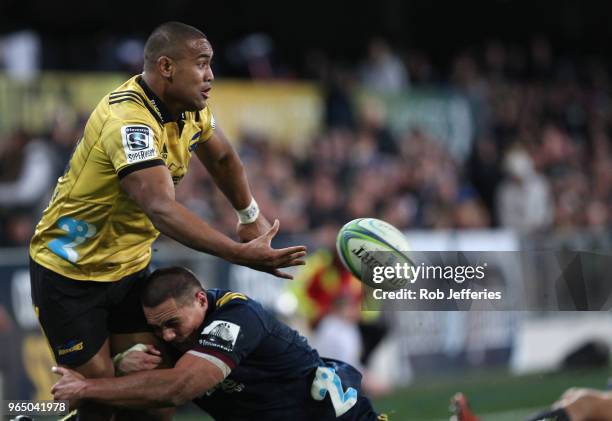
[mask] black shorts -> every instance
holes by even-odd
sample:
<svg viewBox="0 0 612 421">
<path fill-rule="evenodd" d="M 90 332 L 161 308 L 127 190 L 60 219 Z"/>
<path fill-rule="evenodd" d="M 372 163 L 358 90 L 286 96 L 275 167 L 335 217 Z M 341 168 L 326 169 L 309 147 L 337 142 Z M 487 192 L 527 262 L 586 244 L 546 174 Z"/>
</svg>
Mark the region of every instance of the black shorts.
<svg viewBox="0 0 612 421">
<path fill-rule="evenodd" d="M 30 258 L 30 274 L 32 301 L 37 313 L 38 318 L 58 364 L 77 367 L 89 361 L 99 350 L 110 334 L 145 332 L 150 331 L 143 313 L 140 301 L 140 291 L 149 272 L 148 268 L 114 282 L 81 281 L 68 278 L 58 274 L 38 264 Z"/>
</svg>

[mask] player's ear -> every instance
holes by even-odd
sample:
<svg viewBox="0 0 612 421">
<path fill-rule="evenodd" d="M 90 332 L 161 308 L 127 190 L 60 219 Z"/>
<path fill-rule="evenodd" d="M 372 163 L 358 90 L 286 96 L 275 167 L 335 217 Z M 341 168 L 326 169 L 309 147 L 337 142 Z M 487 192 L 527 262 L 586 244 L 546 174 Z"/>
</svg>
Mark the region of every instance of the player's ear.
<svg viewBox="0 0 612 421">
<path fill-rule="evenodd" d="M 174 70 L 174 64 L 171 58 L 170 58 L 166 56 L 160 56 L 157 60 L 157 66 L 159 71 L 162 76 L 163 77 L 167 78 L 171 78 Z"/>
<path fill-rule="evenodd" d="M 208 303 L 207 301 L 207 297 L 205 292 L 201 290 L 200 290 L 196 292 L 196 299 L 198 303 L 204 307 L 206 307 Z"/>
</svg>

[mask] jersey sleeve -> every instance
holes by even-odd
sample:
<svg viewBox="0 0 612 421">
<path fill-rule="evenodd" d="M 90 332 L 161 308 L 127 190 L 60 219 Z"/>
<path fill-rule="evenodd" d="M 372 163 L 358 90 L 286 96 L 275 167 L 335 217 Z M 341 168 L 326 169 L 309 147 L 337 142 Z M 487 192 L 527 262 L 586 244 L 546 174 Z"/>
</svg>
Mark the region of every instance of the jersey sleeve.
<svg viewBox="0 0 612 421">
<path fill-rule="evenodd" d="M 198 111 L 199 115 L 197 116 L 201 126 L 202 133 L 198 142 L 199 144 L 204 143 L 209 140 L 212 136 L 216 127 L 216 122 L 211 110 L 209 106 L 208 106 L 202 110 Z"/>
<path fill-rule="evenodd" d="M 256 349 L 265 337 L 266 331 L 259 317 L 246 303 L 239 302 L 235 304 L 227 304 L 227 308 L 222 308 L 215 312 L 212 318 L 208 320 L 200 333 L 197 344 L 187 353 L 205 358 L 217 365 L 226 375 L 238 365 L 240 361 Z"/>
<path fill-rule="evenodd" d="M 120 179 L 134 171 L 141 169 L 164 164 L 161 154 L 162 146 L 161 144 L 162 140 L 161 132 L 154 130 L 152 123 L 145 121 L 126 121 L 117 119 L 106 124 L 100 137 L 101 145 L 111 162 Z"/>
</svg>

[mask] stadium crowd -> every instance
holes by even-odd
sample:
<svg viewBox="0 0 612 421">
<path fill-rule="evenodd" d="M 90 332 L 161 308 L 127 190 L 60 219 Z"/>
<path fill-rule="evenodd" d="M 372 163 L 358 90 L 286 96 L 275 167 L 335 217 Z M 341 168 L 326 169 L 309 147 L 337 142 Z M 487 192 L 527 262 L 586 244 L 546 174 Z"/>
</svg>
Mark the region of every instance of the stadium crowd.
<svg viewBox="0 0 612 421">
<path fill-rule="evenodd" d="M 279 217 L 283 234 L 300 234 L 333 224 L 338 227 L 350 219 L 365 216 L 376 216 L 402 228 L 466 228 L 509 227 L 525 233 L 582 229 L 600 231 L 609 225 L 612 200 L 612 156 L 610 150 L 612 92 L 606 64 L 597 58 L 559 57 L 545 39 L 534 38 L 527 49 L 492 41 L 456 55 L 449 66 L 436 66 L 425 52 L 395 50 L 382 39 L 373 40 L 361 64 L 346 65 L 317 54 L 305 72 L 320 84 L 326 102 L 323 128 L 302 154 L 268 141 L 263 134 L 243 133 L 238 146 L 260 207 L 269 218 Z M 33 136 L 25 132 L 14 132 L 0 138 L 0 246 L 27 245 L 35 222 L 50 197 L 50 190 L 64 167 L 85 120 L 73 110 L 63 111 L 45 136 Z M 475 130 L 471 155 L 463 162 L 455 158 L 435 137 L 420 129 L 394 134 L 381 113 L 373 113 L 351 101 L 354 90 L 363 88 L 390 92 L 431 86 L 458 92 L 466 97 L 473 111 Z M 228 233 L 234 233 L 236 217 L 201 165 L 193 160 L 191 169 L 178 188 L 177 195 L 187 206 Z"/>
</svg>

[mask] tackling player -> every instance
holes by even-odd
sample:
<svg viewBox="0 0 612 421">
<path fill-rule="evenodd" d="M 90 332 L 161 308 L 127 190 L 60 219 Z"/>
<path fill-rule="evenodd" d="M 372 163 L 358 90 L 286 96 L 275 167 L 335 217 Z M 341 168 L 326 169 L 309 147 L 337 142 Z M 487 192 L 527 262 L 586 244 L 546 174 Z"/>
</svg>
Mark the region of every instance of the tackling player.
<svg viewBox="0 0 612 421">
<path fill-rule="evenodd" d="M 50 203 L 36 229 L 30 245 L 30 269 L 33 305 L 58 364 L 72 367 L 86 377 L 110 377 L 115 373 L 110 356 L 139 343 L 154 343 L 155 339 L 147 328 L 138 297 L 141 283 L 148 273 L 152 244 L 160 232 L 194 249 L 221 257 L 229 261 L 287 278 L 279 269 L 304 263 L 305 246 L 271 249 L 270 242 L 280 227 L 277 220 L 272 227 L 260 212 L 251 193 L 241 161 L 215 121 L 207 102 L 214 78 L 211 68 L 213 49 L 205 35 L 195 28 L 178 22 L 168 22 L 155 29 L 144 46 L 144 73 L 133 77 L 101 100 L 89 118 L 82 138 L 77 145 L 64 175 L 59 179 Z M 194 152 L 238 213 L 237 233 L 244 243 L 235 242 L 200 219 L 176 201 L 174 187 L 184 176 Z M 84 406 L 80 415 L 81 420 L 109 419 L 112 410 Z"/>
<path fill-rule="evenodd" d="M 51 389 L 55 399 L 81 400 L 88 399 L 119 406 L 134 407 L 181 405 L 192 400 L 217 420 L 250 420 L 281 421 L 368 420 L 387 419 L 384 415 L 378 416 L 374 411 L 369 400 L 360 394 L 361 374 L 351 366 L 339 361 L 322 359 L 297 332 L 276 319 L 257 302 L 239 293 L 213 289 L 205 291 L 195 276 L 187 270 L 179 267 L 159 269 L 151 275 L 142 294 L 142 305 L 148 322 L 159 336 L 176 350 L 178 359 L 173 368 L 137 372 L 123 377 L 102 379 L 86 379 L 77 373 L 65 368 L 53 368 L 62 377 Z"/>
</svg>

